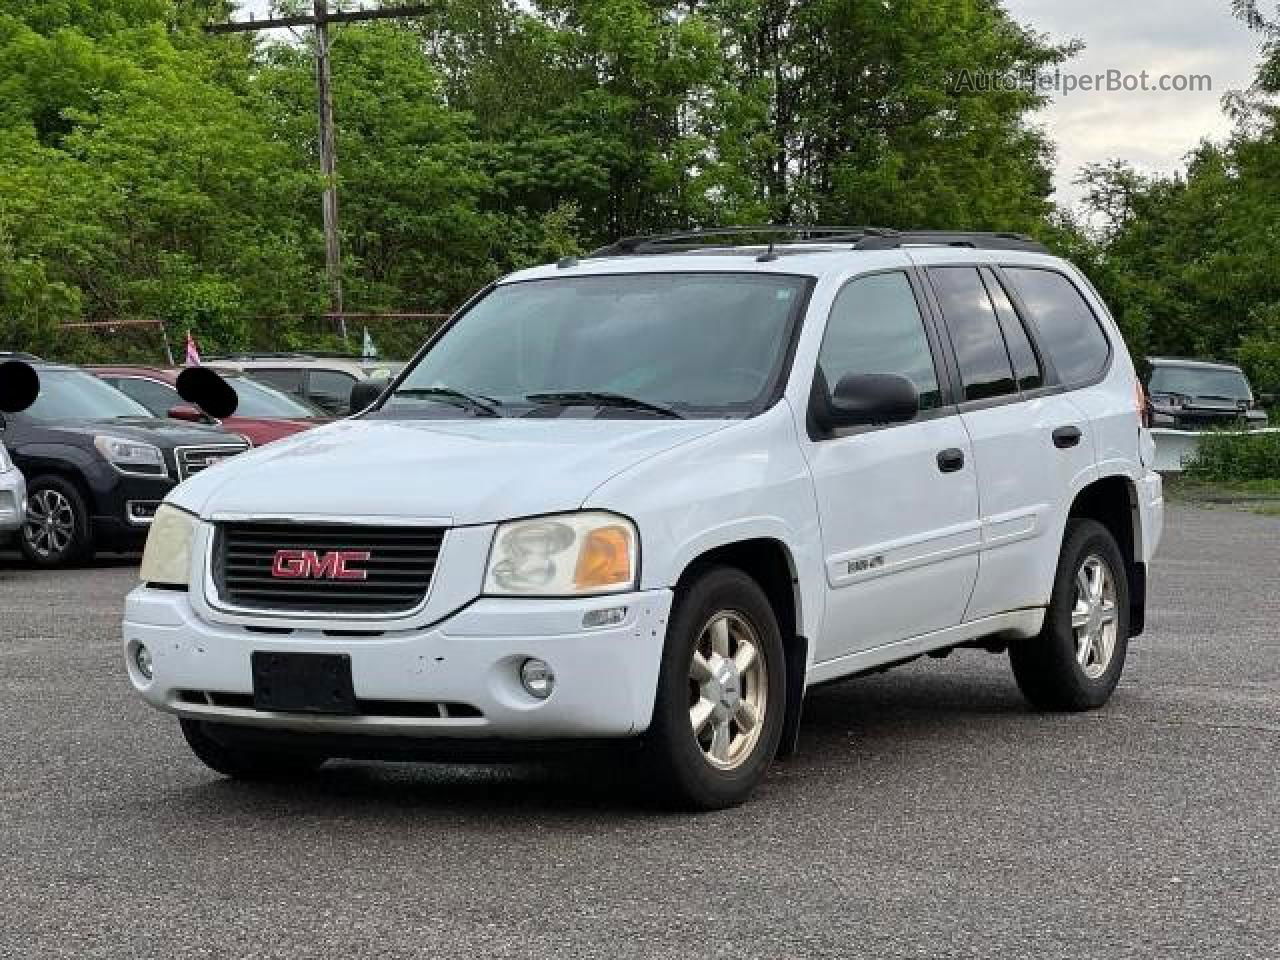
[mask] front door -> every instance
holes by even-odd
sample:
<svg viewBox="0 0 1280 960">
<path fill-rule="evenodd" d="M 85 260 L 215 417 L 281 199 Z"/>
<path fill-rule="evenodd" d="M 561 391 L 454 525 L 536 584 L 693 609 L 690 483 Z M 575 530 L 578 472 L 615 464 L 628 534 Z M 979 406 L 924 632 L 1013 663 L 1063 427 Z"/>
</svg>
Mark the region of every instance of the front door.
<svg viewBox="0 0 1280 960">
<path fill-rule="evenodd" d="M 926 326 L 912 276 L 903 270 L 858 277 L 843 288 L 833 304 L 815 373 L 815 390 L 824 390 L 851 373 L 892 373 L 908 377 L 920 391 L 921 409 L 914 421 L 893 426 L 851 428 L 824 437 L 811 428 L 805 446 L 816 489 L 828 589 L 826 615 L 816 651 L 818 661 L 827 661 L 960 624 L 977 576 L 980 541 L 977 489 L 968 434 L 954 407 L 946 407 L 936 362 L 937 340 Z"/>
</svg>

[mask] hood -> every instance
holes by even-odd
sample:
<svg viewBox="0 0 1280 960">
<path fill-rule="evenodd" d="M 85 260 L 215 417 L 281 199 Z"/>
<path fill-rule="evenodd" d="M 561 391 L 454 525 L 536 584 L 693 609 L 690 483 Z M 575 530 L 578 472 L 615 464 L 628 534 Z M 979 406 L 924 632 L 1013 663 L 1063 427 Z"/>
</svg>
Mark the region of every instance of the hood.
<svg viewBox="0 0 1280 960">
<path fill-rule="evenodd" d="M 95 420 L 31 420 L 30 424 L 33 428 L 92 438 L 99 435 L 108 435 L 151 444 L 169 450 L 178 446 L 239 443 L 239 439 L 218 428 L 159 418 L 130 417 Z"/>
<path fill-rule="evenodd" d="M 241 434 L 249 438 L 255 446 L 261 446 L 332 421 L 327 418 L 265 418 L 233 416 L 222 420 L 223 430 Z"/>
<path fill-rule="evenodd" d="M 250 515 L 403 516 L 447 520 L 452 525 L 479 524 L 526 516 L 577 509 L 598 485 L 646 458 L 730 426 L 734 420 L 639 420 L 485 419 L 399 421 L 345 420 L 303 433 L 227 461 L 183 483 L 169 499 L 206 518 L 218 512 Z"/>
</svg>

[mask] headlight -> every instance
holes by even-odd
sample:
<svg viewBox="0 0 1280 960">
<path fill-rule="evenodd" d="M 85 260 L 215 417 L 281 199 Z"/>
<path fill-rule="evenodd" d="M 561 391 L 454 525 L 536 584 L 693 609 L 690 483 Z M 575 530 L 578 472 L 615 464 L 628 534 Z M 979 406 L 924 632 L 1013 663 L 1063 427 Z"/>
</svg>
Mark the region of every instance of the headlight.
<svg viewBox="0 0 1280 960">
<path fill-rule="evenodd" d="M 13 464 L 3 444 L 0 444 L 0 473 L 7 472 L 13 468 Z"/>
<path fill-rule="evenodd" d="M 152 476 L 160 476 L 168 474 L 162 452 L 153 445 L 106 435 L 94 437 L 94 444 L 101 454 L 119 471 L 130 474 Z"/>
<path fill-rule="evenodd" d="M 604 512 L 584 512 L 574 514 L 556 515 L 501 524 L 496 531 L 485 581 L 485 593 L 492 595 L 555 596 L 579 596 L 620 592 L 633 589 L 637 580 L 639 543 L 636 527 L 626 518 Z"/>
<path fill-rule="evenodd" d="M 140 578 L 144 583 L 178 587 L 189 586 L 192 547 L 199 520 L 189 513 L 168 504 L 162 504 L 157 510 L 149 530 L 140 570 Z"/>
</svg>

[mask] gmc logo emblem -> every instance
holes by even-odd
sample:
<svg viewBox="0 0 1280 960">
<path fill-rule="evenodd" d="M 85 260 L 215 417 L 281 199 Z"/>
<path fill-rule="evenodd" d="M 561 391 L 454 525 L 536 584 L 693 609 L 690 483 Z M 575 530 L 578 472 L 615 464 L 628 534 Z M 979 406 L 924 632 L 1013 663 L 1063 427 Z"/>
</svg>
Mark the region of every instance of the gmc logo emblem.
<svg viewBox="0 0 1280 960">
<path fill-rule="evenodd" d="M 368 570 L 353 567 L 349 564 L 368 561 L 371 556 L 370 551 L 331 551 L 321 554 L 313 550 L 282 549 L 275 552 L 271 573 L 274 578 L 291 579 L 322 579 L 351 581 L 368 579 Z"/>
</svg>

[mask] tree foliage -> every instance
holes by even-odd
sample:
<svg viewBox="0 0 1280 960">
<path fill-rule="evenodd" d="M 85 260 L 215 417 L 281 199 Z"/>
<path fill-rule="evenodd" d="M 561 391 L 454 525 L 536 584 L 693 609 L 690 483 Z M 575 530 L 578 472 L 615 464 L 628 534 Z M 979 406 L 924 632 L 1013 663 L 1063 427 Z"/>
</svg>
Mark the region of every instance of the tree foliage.
<svg viewBox="0 0 1280 960">
<path fill-rule="evenodd" d="M 331 27 L 346 307 L 364 311 L 446 311 L 497 274 L 638 232 L 731 222 L 864 222 L 906 227 L 1019 229 L 1070 238 L 1049 204 L 1052 147 L 1027 117 L 1042 102 L 1030 92 L 963 93 L 949 82 L 962 69 L 1013 71 L 1041 68 L 1070 55 L 1011 20 L 995 0 L 448 0 L 428 17 Z M 121 351 L 121 342 L 81 341 L 56 332 L 68 321 L 163 320 L 178 335 L 191 328 L 211 347 L 304 345 L 325 305 L 313 69 L 309 37 L 205 36 L 199 25 L 230 14 L 227 0 L 0 0 L 0 346 L 58 353 Z"/>
</svg>

